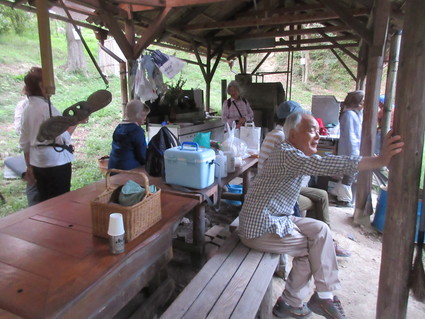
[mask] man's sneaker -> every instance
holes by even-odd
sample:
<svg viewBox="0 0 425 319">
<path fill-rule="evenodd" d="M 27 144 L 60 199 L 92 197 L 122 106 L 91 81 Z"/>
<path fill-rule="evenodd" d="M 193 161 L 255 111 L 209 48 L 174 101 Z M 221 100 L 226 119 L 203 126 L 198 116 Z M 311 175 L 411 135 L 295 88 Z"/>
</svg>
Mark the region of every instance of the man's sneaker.
<svg viewBox="0 0 425 319">
<path fill-rule="evenodd" d="M 338 297 L 334 296 L 333 300 L 329 299 L 319 299 L 317 292 L 315 292 L 307 304 L 308 308 L 315 313 L 319 315 L 323 316 L 328 319 L 348 319 L 345 315 L 340 301 L 339 301 Z"/>
<path fill-rule="evenodd" d="M 336 256 L 341 257 L 349 257 L 351 256 L 351 252 L 350 251 L 343 248 L 334 240 L 334 244 L 335 252 Z"/>
<path fill-rule="evenodd" d="M 289 305 L 283 300 L 282 296 L 280 296 L 277 301 L 273 309 L 273 314 L 278 317 L 281 318 L 307 318 L 311 313 L 311 311 L 307 308 L 306 303 L 305 305 L 304 303 L 302 307 L 293 307 Z"/>
</svg>

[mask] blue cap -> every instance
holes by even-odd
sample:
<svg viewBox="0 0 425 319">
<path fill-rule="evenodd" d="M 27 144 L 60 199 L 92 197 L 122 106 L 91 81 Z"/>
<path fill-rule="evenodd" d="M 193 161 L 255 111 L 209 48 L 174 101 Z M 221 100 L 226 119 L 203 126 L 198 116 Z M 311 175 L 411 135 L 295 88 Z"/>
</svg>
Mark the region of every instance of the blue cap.
<svg viewBox="0 0 425 319">
<path fill-rule="evenodd" d="M 383 104 L 385 103 L 385 95 L 380 95 L 379 98 L 379 102 Z"/>
<path fill-rule="evenodd" d="M 284 102 L 279 105 L 276 111 L 276 116 L 277 114 L 278 119 L 286 119 L 291 113 L 303 111 L 303 110 L 299 103 L 290 100 Z"/>
</svg>

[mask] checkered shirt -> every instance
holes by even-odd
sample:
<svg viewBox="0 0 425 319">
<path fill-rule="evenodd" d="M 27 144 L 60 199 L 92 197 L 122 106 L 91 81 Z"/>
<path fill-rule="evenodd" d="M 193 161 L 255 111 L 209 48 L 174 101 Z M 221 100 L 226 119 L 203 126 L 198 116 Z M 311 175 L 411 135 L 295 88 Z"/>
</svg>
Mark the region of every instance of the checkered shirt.
<svg viewBox="0 0 425 319">
<path fill-rule="evenodd" d="M 239 235 L 245 238 L 254 238 L 262 236 L 265 233 L 274 233 L 282 237 L 292 233 L 294 225 L 289 216 L 293 214 L 293 208 L 299 196 L 302 180 L 304 175 L 311 175 L 326 176 L 347 174 L 352 175 L 357 171 L 357 167 L 361 157 L 357 156 L 328 156 L 322 157 L 318 155 L 307 156 L 302 152 L 291 145 L 287 143 L 283 143 L 273 150 L 270 156 L 266 162 L 260 174 L 258 174 L 247 193 L 244 204 L 240 213 Z"/>
</svg>

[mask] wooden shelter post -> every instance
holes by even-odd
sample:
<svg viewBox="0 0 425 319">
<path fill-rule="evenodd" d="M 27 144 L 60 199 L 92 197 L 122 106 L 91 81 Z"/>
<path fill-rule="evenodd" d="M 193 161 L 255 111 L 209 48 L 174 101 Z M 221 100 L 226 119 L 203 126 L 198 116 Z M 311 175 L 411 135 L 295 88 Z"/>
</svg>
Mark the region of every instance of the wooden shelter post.
<svg viewBox="0 0 425 319">
<path fill-rule="evenodd" d="M 366 68 L 368 57 L 368 49 L 366 44 L 362 41 L 362 43 L 359 50 L 359 61 L 357 65 L 356 90 L 364 90 L 365 88 Z"/>
<path fill-rule="evenodd" d="M 382 144 L 384 140 L 385 134 L 390 130 L 391 122 L 391 115 L 393 107 L 392 106 L 394 101 L 396 81 L 399 59 L 399 55 L 401 39 L 401 31 L 397 31 L 391 38 L 391 42 L 389 60 L 387 76 L 387 80 L 385 94 L 385 100 L 384 105 L 382 122 L 381 129 L 381 139 L 380 143 Z"/>
<path fill-rule="evenodd" d="M 127 74 L 126 63 L 123 61 L 119 63 L 120 69 L 120 84 L 121 90 L 122 110 L 122 114 L 124 114 L 124 110 L 125 106 L 128 102 L 128 98 L 127 79 Z"/>
<path fill-rule="evenodd" d="M 395 134 L 401 135 L 405 145 L 402 153 L 393 158 L 390 167 L 388 197 L 384 230 L 382 254 L 376 318 L 397 319 L 406 319 L 407 306 L 409 291 L 408 283 L 411 272 L 415 229 L 417 214 L 419 187 L 424 138 L 425 120 L 425 58 L 424 45 L 425 23 L 423 16 L 425 9 L 425 0 L 407 0 L 400 56 L 400 67 L 397 77 L 396 110 L 395 108 L 394 128 Z"/>
<path fill-rule="evenodd" d="M 205 65 L 203 64 L 196 44 L 192 40 L 192 46 L 200 68 L 202 72 L 206 85 L 206 111 L 210 113 L 210 94 L 211 82 L 215 73 L 217 67 L 220 60 L 222 56 L 223 51 L 221 47 L 217 52 L 213 53 L 210 45 L 207 46 L 207 60 Z M 211 61 L 214 56 L 216 56 L 216 59 L 214 63 L 213 67 L 211 67 Z"/>
<path fill-rule="evenodd" d="M 373 28 L 373 45 L 369 46 L 369 53 L 367 73 L 367 80 L 365 94 L 365 105 L 363 118 L 360 153 L 364 156 L 369 156 L 374 153 L 377 125 L 378 102 L 380 91 L 384 53 L 390 12 L 390 2 L 387 0 L 377 0 L 373 13 L 375 18 Z M 370 225 L 370 216 L 373 212 L 371 197 L 372 175 L 372 171 L 363 171 L 358 174 L 357 184 L 356 205 L 354 213 L 354 223 L 359 224 Z"/>
<path fill-rule="evenodd" d="M 53 69 L 53 63 L 50 33 L 48 0 L 36 0 L 37 14 L 40 48 L 42 67 L 42 77 L 43 81 L 42 85 L 45 92 L 48 96 L 55 94 L 54 74 Z"/>
</svg>

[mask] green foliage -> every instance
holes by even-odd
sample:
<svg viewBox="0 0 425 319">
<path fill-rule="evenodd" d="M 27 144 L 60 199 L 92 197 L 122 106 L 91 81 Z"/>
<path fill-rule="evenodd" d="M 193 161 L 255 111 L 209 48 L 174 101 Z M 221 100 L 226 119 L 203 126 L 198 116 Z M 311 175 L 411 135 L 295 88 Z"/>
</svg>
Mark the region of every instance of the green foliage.
<svg viewBox="0 0 425 319">
<path fill-rule="evenodd" d="M 12 31 L 17 34 L 21 35 L 30 28 L 31 24 L 32 15 L 22 10 L 17 10 L 10 8 L 6 6 L 0 6 L 0 34 L 6 33 Z"/>
</svg>

